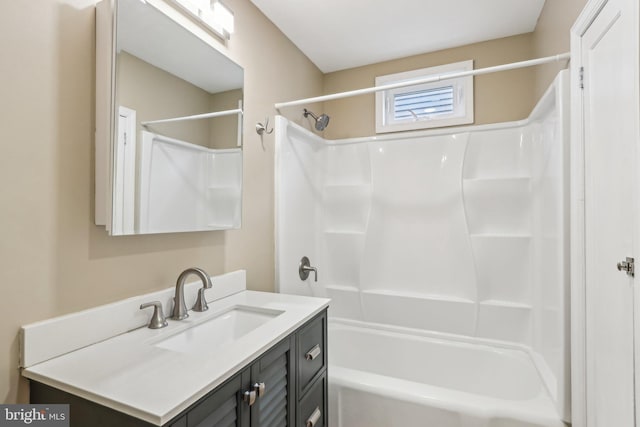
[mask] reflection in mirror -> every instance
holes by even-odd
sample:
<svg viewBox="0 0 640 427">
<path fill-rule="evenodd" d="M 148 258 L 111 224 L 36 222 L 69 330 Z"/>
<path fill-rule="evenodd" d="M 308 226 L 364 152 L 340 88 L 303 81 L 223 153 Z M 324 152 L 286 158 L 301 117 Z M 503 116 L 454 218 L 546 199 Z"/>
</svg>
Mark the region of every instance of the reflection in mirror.
<svg viewBox="0 0 640 427">
<path fill-rule="evenodd" d="M 240 227 L 242 174 L 241 130 L 243 86 L 243 71 L 241 67 L 155 7 L 152 3 L 138 0 L 116 0 L 115 76 L 112 144 L 111 221 L 107 220 L 107 227 L 112 235 L 230 229 Z"/>
</svg>

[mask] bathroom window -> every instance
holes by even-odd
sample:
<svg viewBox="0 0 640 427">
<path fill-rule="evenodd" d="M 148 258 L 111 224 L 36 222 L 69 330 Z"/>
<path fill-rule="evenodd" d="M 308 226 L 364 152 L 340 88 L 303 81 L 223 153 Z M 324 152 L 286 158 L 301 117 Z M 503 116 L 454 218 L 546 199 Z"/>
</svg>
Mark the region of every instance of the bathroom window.
<svg viewBox="0 0 640 427">
<path fill-rule="evenodd" d="M 473 123 L 473 76 L 458 78 L 382 91 L 376 93 L 376 132 L 380 133 L 421 129 L 467 124 Z M 461 62 L 406 72 L 376 77 L 375 86 L 380 86 L 450 73 L 469 71 L 473 69 L 473 60 Z"/>
</svg>

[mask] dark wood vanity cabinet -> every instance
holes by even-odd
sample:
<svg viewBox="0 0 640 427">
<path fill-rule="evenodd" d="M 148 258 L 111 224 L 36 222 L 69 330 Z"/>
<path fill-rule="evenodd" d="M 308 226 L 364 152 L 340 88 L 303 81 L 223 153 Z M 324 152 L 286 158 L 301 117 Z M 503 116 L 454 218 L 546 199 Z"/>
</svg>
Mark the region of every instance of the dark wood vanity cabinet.
<svg viewBox="0 0 640 427">
<path fill-rule="evenodd" d="M 296 333 L 296 343 L 297 385 L 296 390 L 297 406 L 295 427 L 327 427 L 326 416 L 328 411 L 327 392 L 327 323 L 326 312 L 302 326 Z"/>
<path fill-rule="evenodd" d="M 291 386 L 294 382 L 294 373 L 292 359 L 292 350 L 295 340 L 293 335 L 278 344 L 240 372 L 198 402 L 177 421 L 172 423 L 170 427 L 229 427 L 288 426 L 293 425 L 293 417 L 295 405 L 290 392 Z"/>
<path fill-rule="evenodd" d="M 326 427 L 327 411 L 327 319 L 325 310 L 267 351 L 222 384 L 199 400 L 164 427 Z M 37 382 L 31 380 L 31 403 L 70 403 L 72 427 L 107 426 L 140 427 L 153 425 L 138 419 Z"/>
</svg>

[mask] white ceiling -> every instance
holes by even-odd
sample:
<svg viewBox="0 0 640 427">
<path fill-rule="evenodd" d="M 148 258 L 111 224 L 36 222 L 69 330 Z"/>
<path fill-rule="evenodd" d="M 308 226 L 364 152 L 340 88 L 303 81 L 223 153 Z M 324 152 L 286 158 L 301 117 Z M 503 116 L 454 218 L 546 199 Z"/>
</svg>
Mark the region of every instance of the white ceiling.
<svg viewBox="0 0 640 427">
<path fill-rule="evenodd" d="M 499 38 L 530 32 L 534 30 L 545 0 L 305 0 L 251 0 L 279 29 L 325 73 L 398 58 Z"/>
</svg>

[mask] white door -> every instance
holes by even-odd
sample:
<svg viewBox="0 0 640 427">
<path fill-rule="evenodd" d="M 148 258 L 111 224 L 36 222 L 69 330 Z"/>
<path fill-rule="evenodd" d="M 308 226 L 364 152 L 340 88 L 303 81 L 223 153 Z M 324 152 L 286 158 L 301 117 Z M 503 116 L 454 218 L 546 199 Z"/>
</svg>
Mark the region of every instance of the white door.
<svg viewBox="0 0 640 427">
<path fill-rule="evenodd" d="M 634 278 L 615 267 L 627 257 L 640 257 L 635 236 L 637 222 L 636 195 L 639 187 L 635 173 L 638 117 L 637 70 L 636 0 L 608 0 L 581 38 L 581 63 L 584 75 L 583 102 L 585 227 L 586 401 L 587 427 L 634 427 Z"/>
</svg>

